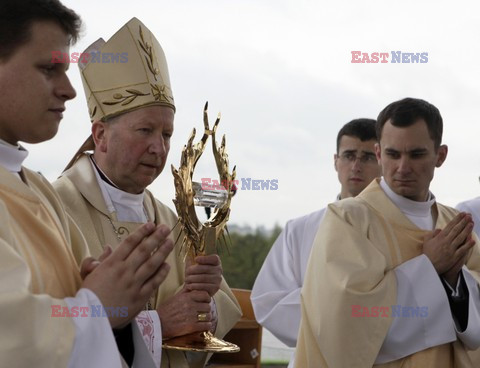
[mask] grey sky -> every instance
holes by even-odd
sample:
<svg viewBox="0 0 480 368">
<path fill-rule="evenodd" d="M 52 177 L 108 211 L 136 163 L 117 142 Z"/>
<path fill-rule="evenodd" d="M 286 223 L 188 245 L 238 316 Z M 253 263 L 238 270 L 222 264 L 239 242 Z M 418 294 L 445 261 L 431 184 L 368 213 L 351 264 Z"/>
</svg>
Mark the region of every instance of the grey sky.
<svg viewBox="0 0 480 368">
<path fill-rule="evenodd" d="M 84 37 L 70 50 L 80 52 L 99 37 L 107 39 L 133 16 L 138 17 L 158 38 L 166 54 L 177 108 L 174 137 L 166 169 L 151 187 L 155 195 L 173 208 L 173 179 L 169 169 L 170 164 L 178 166 L 181 150 L 193 128 L 202 129 L 202 107 L 208 99 L 211 122 L 221 110 L 220 134 L 226 134 L 230 163 L 237 165 L 237 178 L 278 179 L 278 190 L 258 191 L 240 190 L 233 200 L 231 218 L 232 223 L 270 226 L 318 209 L 335 199 L 340 187 L 333 166 L 336 133 L 343 124 L 354 118 L 375 116 L 390 102 L 408 96 L 426 99 L 439 108 L 444 119 L 444 143 L 449 144 L 449 155 L 444 166 L 437 171 L 431 189 L 441 202 L 452 205 L 477 195 L 480 157 L 478 111 L 480 70 L 479 63 L 480 49 L 476 35 L 480 34 L 479 11 L 475 2 L 417 1 L 343 1 L 329 2 L 298 0 L 294 1 L 144 1 L 66 1 L 62 1 L 82 15 L 85 26 Z M 69 75 L 79 96 L 69 103 L 57 137 L 46 143 L 27 147 L 32 152 L 25 165 L 41 171 L 51 180 L 55 179 L 89 133 L 90 124 L 77 66 L 72 64 Z M 428 64 L 351 64 L 352 50 L 367 52 L 428 52 Z M 200 159 L 198 177 L 216 177 L 213 156 L 209 152 Z"/>
</svg>

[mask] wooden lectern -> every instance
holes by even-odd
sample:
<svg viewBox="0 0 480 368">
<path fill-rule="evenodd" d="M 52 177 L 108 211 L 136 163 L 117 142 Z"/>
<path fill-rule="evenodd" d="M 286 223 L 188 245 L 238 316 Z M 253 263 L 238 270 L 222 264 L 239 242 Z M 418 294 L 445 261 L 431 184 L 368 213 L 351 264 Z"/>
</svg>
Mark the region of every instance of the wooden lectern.
<svg viewBox="0 0 480 368">
<path fill-rule="evenodd" d="M 237 299 L 242 309 L 242 318 L 236 324 L 227 334 L 223 339 L 233 343 L 240 347 L 240 352 L 235 353 L 217 354 L 213 354 L 209 362 L 208 368 L 261 368 L 261 362 L 262 326 L 256 321 L 251 302 L 250 300 L 251 290 L 239 289 L 232 288 L 233 293 Z"/>
</svg>

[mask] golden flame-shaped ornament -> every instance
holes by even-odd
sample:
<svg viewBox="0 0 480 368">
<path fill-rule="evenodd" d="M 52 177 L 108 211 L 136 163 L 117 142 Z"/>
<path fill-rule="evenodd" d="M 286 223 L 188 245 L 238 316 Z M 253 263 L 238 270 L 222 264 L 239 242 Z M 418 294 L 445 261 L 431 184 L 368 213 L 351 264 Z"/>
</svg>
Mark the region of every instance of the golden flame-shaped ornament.
<svg viewBox="0 0 480 368">
<path fill-rule="evenodd" d="M 189 139 L 182 152 L 180 165 L 177 171 L 172 164 L 172 170 L 176 193 L 176 197 L 173 201 L 177 210 L 178 220 L 183 233 L 182 248 L 186 251 L 186 255 L 193 258 L 216 250 L 217 239 L 221 239 L 226 245 L 226 239 L 224 233 L 226 226 L 229 216 L 231 199 L 234 193 L 235 168 L 229 174 L 228 161 L 228 156 L 226 152 L 226 141 L 224 135 L 220 146 L 216 143 L 215 134 L 220 121 L 220 114 L 211 130 L 209 126 L 207 108 L 208 110 L 208 101 L 204 109 L 204 134 L 198 143 L 193 143 L 196 132 L 194 128 Z M 208 221 L 203 223 L 198 219 L 195 209 L 196 200 L 201 196 L 198 184 L 193 182 L 193 175 L 196 164 L 203 153 L 209 136 L 212 136 L 212 148 L 220 180 L 225 189 L 226 193 L 221 202 L 216 206 L 214 213 Z M 238 346 L 217 338 L 210 332 L 203 332 L 203 341 L 199 341 L 198 334 L 193 334 L 165 340 L 162 348 L 191 351 L 232 353 L 240 350 Z"/>
</svg>

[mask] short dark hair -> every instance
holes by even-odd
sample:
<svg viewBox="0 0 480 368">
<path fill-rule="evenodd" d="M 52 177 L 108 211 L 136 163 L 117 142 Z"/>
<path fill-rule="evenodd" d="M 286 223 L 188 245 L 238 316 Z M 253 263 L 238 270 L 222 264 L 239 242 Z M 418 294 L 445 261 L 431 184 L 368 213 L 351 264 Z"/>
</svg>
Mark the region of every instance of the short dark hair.
<svg viewBox="0 0 480 368">
<path fill-rule="evenodd" d="M 443 131 L 443 120 L 439 111 L 435 106 L 424 100 L 413 98 L 404 98 L 404 99 L 391 103 L 381 111 L 377 118 L 376 131 L 378 141 L 380 141 L 383 129 L 386 122 L 390 120 L 393 126 L 400 127 L 407 127 L 412 125 L 422 118 L 426 123 L 430 137 L 434 143 L 435 151 L 439 148 L 441 144 Z"/>
<path fill-rule="evenodd" d="M 70 43 L 75 43 L 79 36 L 81 25 L 81 19 L 74 11 L 66 7 L 58 0 L 1 0 L 0 5 L 0 61 L 5 61 L 14 54 L 17 49 L 27 43 L 31 37 L 31 27 L 33 22 L 38 21 L 52 21 L 58 24 L 70 37 Z"/>
<path fill-rule="evenodd" d="M 361 140 L 362 142 L 372 140 L 376 140 L 376 136 L 375 127 L 376 121 L 372 119 L 364 118 L 359 118 L 351 121 L 344 125 L 340 130 L 337 136 L 337 154 L 339 153 L 340 141 L 343 136 L 350 136 L 355 137 Z"/>
</svg>

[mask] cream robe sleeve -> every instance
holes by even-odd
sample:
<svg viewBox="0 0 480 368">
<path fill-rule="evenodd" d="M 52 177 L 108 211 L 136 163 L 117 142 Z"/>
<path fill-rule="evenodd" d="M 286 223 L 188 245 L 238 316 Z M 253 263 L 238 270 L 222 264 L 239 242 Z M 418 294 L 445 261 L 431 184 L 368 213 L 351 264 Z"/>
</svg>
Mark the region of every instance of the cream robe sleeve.
<svg viewBox="0 0 480 368">
<path fill-rule="evenodd" d="M 112 367 L 120 366 L 118 351 L 107 319 L 108 329 L 110 340 L 104 341 L 102 348 L 94 344 L 95 340 L 88 342 L 88 338 L 94 338 L 96 333 L 105 328 L 101 321 L 97 321 L 96 328 L 90 331 L 92 335 L 78 329 L 72 318 L 64 317 L 52 317 L 53 305 L 67 307 L 69 300 L 77 299 L 77 303 L 82 304 L 87 299 L 82 299 L 87 293 L 80 291 L 76 298 L 57 299 L 45 294 L 32 294 L 30 290 L 31 271 L 23 259 L 12 245 L 15 241 L 8 226 L 10 216 L 4 205 L 0 201 L 0 269 L 0 314 L 2 322 L 2 327 L 0 337 L 0 367 L 76 367 L 81 366 L 80 362 L 88 361 L 84 355 L 90 355 L 90 361 L 94 361 L 99 365 L 88 365 L 92 367 L 103 367 L 107 361 Z M 87 350 L 81 349 L 81 342 L 86 343 Z"/>
<path fill-rule="evenodd" d="M 68 226 L 70 239 L 70 244 L 72 244 L 71 250 L 77 263 L 80 269 L 82 263 L 85 258 L 91 256 L 87 243 L 81 231 L 74 221 L 68 213 L 66 213 L 68 222 Z"/>
<path fill-rule="evenodd" d="M 391 323 L 391 317 L 375 318 L 355 318 L 352 314 L 352 306 L 357 305 L 370 308 L 381 306 L 390 306 L 395 304 L 397 291 L 395 274 L 393 269 L 388 270 L 384 250 L 376 247 L 367 235 L 375 236 L 369 232 L 369 223 L 368 212 L 359 207 L 346 209 L 330 204 L 317 233 L 311 253 L 301 294 L 302 304 L 302 317 L 295 356 L 295 367 L 301 368 L 336 367 L 372 367 L 375 361 Z M 351 218 L 360 219 L 354 228 Z M 384 239 L 379 238 L 378 244 L 385 244 Z"/>
<path fill-rule="evenodd" d="M 241 317 L 241 310 L 239 305 L 236 299 L 226 281 L 222 277 L 222 281 L 220 285 L 220 290 L 215 294 L 213 298 L 215 302 L 215 306 L 217 311 L 218 319 L 217 325 L 214 334 L 216 337 L 223 338 L 231 329 Z"/>
<path fill-rule="evenodd" d="M 311 214 L 289 221 L 273 245 L 267 256 L 257 277 L 252 290 L 251 299 L 257 321 L 269 330 L 280 340 L 292 348 L 296 345 L 301 316 L 300 293 L 311 249 L 317 230 L 325 211 L 322 209 Z"/>
</svg>

